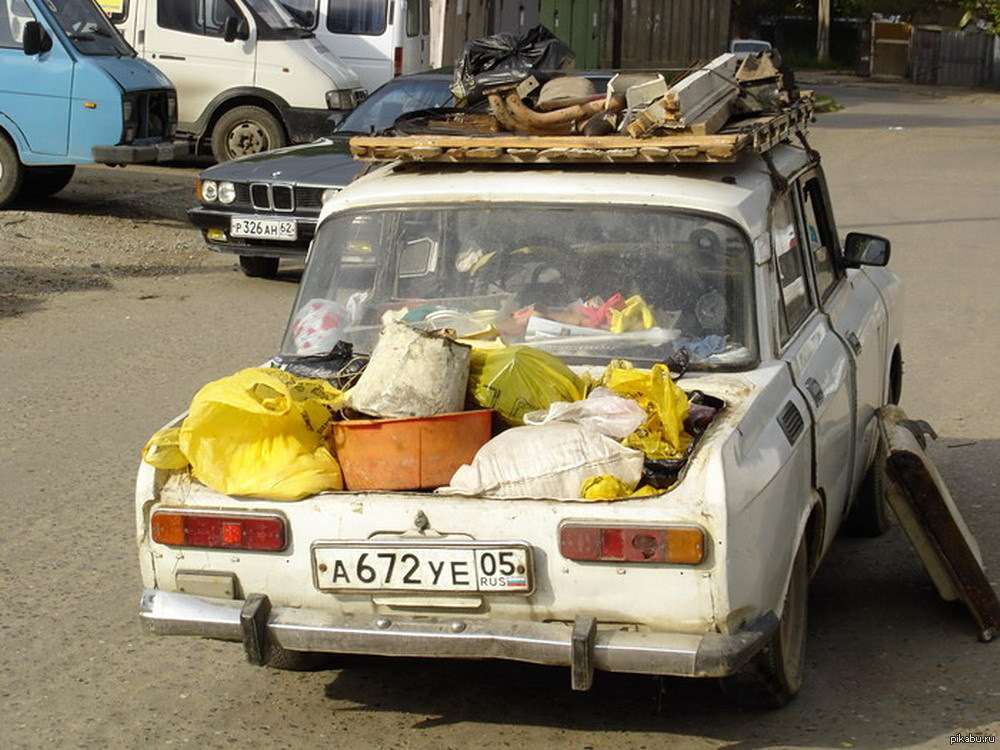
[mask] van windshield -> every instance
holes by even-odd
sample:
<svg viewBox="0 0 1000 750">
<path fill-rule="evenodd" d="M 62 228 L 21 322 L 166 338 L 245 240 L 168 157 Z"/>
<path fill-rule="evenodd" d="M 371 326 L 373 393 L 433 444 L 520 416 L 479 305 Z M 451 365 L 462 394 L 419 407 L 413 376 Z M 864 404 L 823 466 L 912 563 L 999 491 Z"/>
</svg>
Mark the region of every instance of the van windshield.
<svg viewBox="0 0 1000 750">
<path fill-rule="evenodd" d="M 688 358 L 692 369 L 744 369 L 756 363 L 757 351 L 753 314 L 752 252 L 744 233 L 724 220 L 658 207 L 464 204 L 423 208 L 407 207 L 335 215 L 320 225 L 282 346 L 282 358 L 324 356 L 340 342 L 350 343 L 357 354 L 370 352 L 387 313 L 425 329 L 453 328 L 457 333 L 542 348 L 570 363 L 600 364 L 619 357 L 650 363 Z"/>
<path fill-rule="evenodd" d="M 313 36 L 312 32 L 308 31 L 302 27 L 281 3 L 276 0 L 245 0 L 254 18 L 258 28 L 258 39 L 269 40 L 308 38 Z"/>
<path fill-rule="evenodd" d="M 57 22 L 77 50 L 84 55 L 102 56 L 131 57 L 136 53 L 125 41 L 93 0 L 46 0 L 46 4 L 55 16 Z"/>
</svg>

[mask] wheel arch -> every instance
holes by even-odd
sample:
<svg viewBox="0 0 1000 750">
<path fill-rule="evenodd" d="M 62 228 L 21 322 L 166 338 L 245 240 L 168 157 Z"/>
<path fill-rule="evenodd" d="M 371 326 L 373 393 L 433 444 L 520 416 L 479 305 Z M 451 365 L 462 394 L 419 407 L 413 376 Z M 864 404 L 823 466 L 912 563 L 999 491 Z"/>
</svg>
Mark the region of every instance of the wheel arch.
<svg viewBox="0 0 1000 750">
<path fill-rule="evenodd" d="M 242 106 L 257 106 L 267 111 L 277 119 L 287 140 L 289 136 L 289 129 L 286 113 L 290 106 L 283 98 L 268 90 L 254 87 L 237 87 L 218 94 L 206 107 L 204 111 L 191 128 L 199 151 L 210 143 L 212 132 L 219 118 L 232 109 Z"/>
</svg>

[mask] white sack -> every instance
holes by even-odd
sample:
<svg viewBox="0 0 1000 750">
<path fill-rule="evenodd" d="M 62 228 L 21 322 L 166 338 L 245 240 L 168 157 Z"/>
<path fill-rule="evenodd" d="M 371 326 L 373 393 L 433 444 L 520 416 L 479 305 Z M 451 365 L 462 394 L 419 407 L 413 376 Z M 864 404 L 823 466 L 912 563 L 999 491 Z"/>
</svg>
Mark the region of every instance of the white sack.
<svg viewBox="0 0 1000 750">
<path fill-rule="evenodd" d="M 579 424 L 599 433 L 613 438 L 622 439 L 628 436 L 647 420 L 647 414 L 640 404 L 633 399 L 623 397 L 604 387 L 597 387 L 584 400 L 571 402 L 553 402 L 547 410 L 539 410 L 526 413 L 523 418 L 525 424 L 540 425 L 555 422 L 570 422 Z"/>
<path fill-rule="evenodd" d="M 485 444 L 477 453 L 471 465 L 464 465 L 455 472 L 448 487 L 440 488 L 437 492 L 477 496 L 579 499 L 582 481 L 597 475 L 612 475 L 633 486 L 639 483 L 644 460 L 642 452 L 624 446 L 610 438 L 578 424 L 566 422 L 553 422 L 545 425 L 515 427 L 504 431 Z"/>
</svg>

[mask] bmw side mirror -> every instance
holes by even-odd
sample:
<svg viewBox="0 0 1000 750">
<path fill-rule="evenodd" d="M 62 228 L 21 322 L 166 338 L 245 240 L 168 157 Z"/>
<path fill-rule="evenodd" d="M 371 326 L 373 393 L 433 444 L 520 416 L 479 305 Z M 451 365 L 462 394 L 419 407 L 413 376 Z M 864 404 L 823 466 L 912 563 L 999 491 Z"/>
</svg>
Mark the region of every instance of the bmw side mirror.
<svg viewBox="0 0 1000 750">
<path fill-rule="evenodd" d="M 846 235 L 844 249 L 844 261 L 846 266 L 857 269 L 863 265 L 876 266 L 886 266 L 890 256 L 890 241 L 882 236 L 853 232 Z"/>
<path fill-rule="evenodd" d="M 33 20 L 25 23 L 22 32 L 22 40 L 23 50 L 26 55 L 32 56 L 49 51 L 52 46 L 52 41 L 51 37 L 38 21 Z"/>
</svg>

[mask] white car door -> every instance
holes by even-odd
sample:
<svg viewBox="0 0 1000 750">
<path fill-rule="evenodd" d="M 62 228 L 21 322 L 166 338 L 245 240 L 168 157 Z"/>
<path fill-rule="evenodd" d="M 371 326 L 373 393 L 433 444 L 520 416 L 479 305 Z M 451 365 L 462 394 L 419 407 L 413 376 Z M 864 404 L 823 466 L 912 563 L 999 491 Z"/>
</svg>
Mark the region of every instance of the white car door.
<svg viewBox="0 0 1000 750">
<path fill-rule="evenodd" d="M 812 425 L 814 452 L 814 486 L 825 496 L 827 508 L 827 544 L 833 538 L 847 503 L 853 474 L 854 447 L 854 406 L 852 364 L 846 347 L 834 330 L 828 318 L 819 310 L 812 281 L 812 274 L 794 205 L 794 188 L 776 199 L 772 215 L 772 243 L 775 271 L 777 314 L 776 336 L 782 359 L 788 364 L 794 381 L 809 407 Z"/>
<path fill-rule="evenodd" d="M 844 342 L 848 350 L 856 396 L 855 417 L 857 426 L 854 456 L 852 490 L 858 487 L 874 450 L 877 426 L 874 412 L 886 402 L 886 368 L 887 314 L 878 289 L 862 270 L 854 269 L 844 270 L 839 260 L 840 248 L 822 174 L 816 170 L 804 175 L 798 182 L 798 197 L 808 255 L 812 265 L 820 307 L 828 315 L 834 329 Z"/>
</svg>

